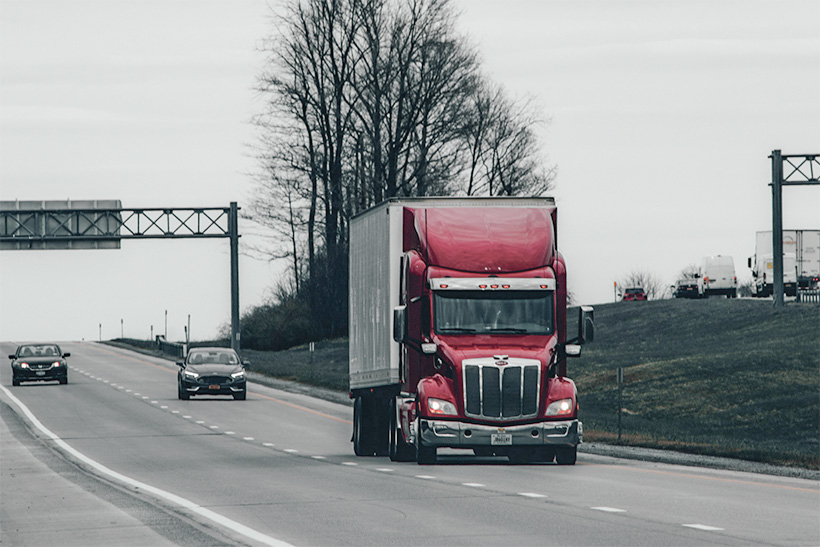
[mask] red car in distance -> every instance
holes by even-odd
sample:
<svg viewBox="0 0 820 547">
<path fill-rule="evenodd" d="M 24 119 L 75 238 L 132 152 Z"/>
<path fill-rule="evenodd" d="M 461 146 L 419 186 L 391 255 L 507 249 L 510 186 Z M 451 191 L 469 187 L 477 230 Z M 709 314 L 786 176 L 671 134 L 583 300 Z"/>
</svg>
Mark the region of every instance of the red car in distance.
<svg viewBox="0 0 820 547">
<path fill-rule="evenodd" d="M 645 292 L 642 288 L 638 287 L 634 287 L 625 289 L 622 299 L 622 301 L 647 301 L 647 296 Z"/>
</svg>

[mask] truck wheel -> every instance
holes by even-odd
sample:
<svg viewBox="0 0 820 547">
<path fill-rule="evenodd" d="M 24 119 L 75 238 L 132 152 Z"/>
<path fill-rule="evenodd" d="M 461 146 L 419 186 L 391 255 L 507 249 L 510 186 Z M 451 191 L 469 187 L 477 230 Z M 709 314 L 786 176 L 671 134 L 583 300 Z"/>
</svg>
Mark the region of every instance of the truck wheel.
<svg viewBox="0 0 820 547">
<path fill-rule="evenodd" d="M 416 420 L 416 457 L 419 465 L 432 465 L 436 463 L 437 457 L 437 449 L 433 446 L 425 446 L 421 434 L 421 430 L 418 425 L 420 421 Z"/>
<path fill-rule="evenodd" d="M 364 415 L 364 403 L 362 397 L 357 397 L 354 402 L 354 429 L 353 433 L 354 453 L 358 456 L 374 456 L 374 451 L 370 428 L 366 428 L 367 419 Z"/>
<path fill-rule="evenodd" d="M 391 461 L 400 462 L 407 462 L 414 461 L 415 455 L 413 447 L 405 442 L 402 434 L 398 426 L 398 422 L 396 418 L 395 399 L 391 402 L 390 409 L 390 423 L 389 456 Z"/>
<path fill-rule="evenodd" d="M 561 447 L 556 449 L 555 457 L 557 465 L 575 465 L 577 456 L 577 447 Z"/>
</svg>

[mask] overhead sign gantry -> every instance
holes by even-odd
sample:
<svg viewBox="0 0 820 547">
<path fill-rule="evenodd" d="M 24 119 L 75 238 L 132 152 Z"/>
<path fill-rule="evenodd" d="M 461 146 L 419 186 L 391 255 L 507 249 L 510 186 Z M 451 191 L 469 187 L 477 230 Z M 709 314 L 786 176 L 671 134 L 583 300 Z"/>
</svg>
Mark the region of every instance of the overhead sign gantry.
<svg viewBox="0 0 820 547">
<path fill-rule="evenodd" d="M 231 302 L 231 347 L 238 352 L 240 348 L 238 260 L 238 209 L 236 201 L 225 207 L 137 208 L 123 208 L 119 200 L 59 201 L 0 201 L 0 250 L 120 249 L 122 239 L 153 239 L 230 238 Z"/>
</svg>

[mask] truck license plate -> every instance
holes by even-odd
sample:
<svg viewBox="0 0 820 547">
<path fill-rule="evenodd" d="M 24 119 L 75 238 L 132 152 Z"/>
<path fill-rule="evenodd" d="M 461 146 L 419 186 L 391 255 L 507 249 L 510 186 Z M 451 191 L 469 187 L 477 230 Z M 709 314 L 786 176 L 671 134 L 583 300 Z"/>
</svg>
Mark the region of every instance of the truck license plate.
<svg viewBox="0 0 820 547">
<path fill-rule="evenodd" d="M 500 445 L 503 446 L 512 445 L 512 434 L 504 433 L 491 434 L 491 445 L 496 446 Z"/>
</svg>

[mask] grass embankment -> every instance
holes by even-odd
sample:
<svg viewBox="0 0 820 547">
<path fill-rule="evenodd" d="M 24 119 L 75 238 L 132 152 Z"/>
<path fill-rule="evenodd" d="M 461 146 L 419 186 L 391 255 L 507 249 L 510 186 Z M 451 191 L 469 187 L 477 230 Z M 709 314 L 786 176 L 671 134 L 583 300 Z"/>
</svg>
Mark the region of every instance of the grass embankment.
<svg viewBox="0 0 820 547">
<path fill-rule="evenodd" d="M 596 341 L 584 347 L 582 358 L 569 360 L 569 373 L 578 385 L 586 441 L 618 443 L 618 390 L 615 380 L 617 367 L 625 367 L 621 444 L 672 449 L 700 454 L 724 456 L 818 469 L 820 465 L 820 306 L 791 304 L 776 312 L 769 301 L 713 299 L 703 300 L 671 300 L 598 305 L 595 311 Z M 347 392 L 347 339 L 316 343 L 312 357 L 306 346 L 279 352 L 243 351 L 243 356 L 252 361 L 251 369 L 274 376 Z M 573 334 L 576 309 L 568 314 Z"/>
<path fill-rule="evenodd" d="M 711 299 L 619 303 L 597 306 L 595 312 L 596 342 L 585 347 L 582 358 L 570 362 L 570 373 L 578 385 L 586 440 L 617 442 L 617 402 L 616 367 L 624 367 L 622 443 L 738 458 L 820 469 L 820 306 L 808 304 L 791 304 L 780 310 L 774 310 L 770 301 Z"/>
</svg>

